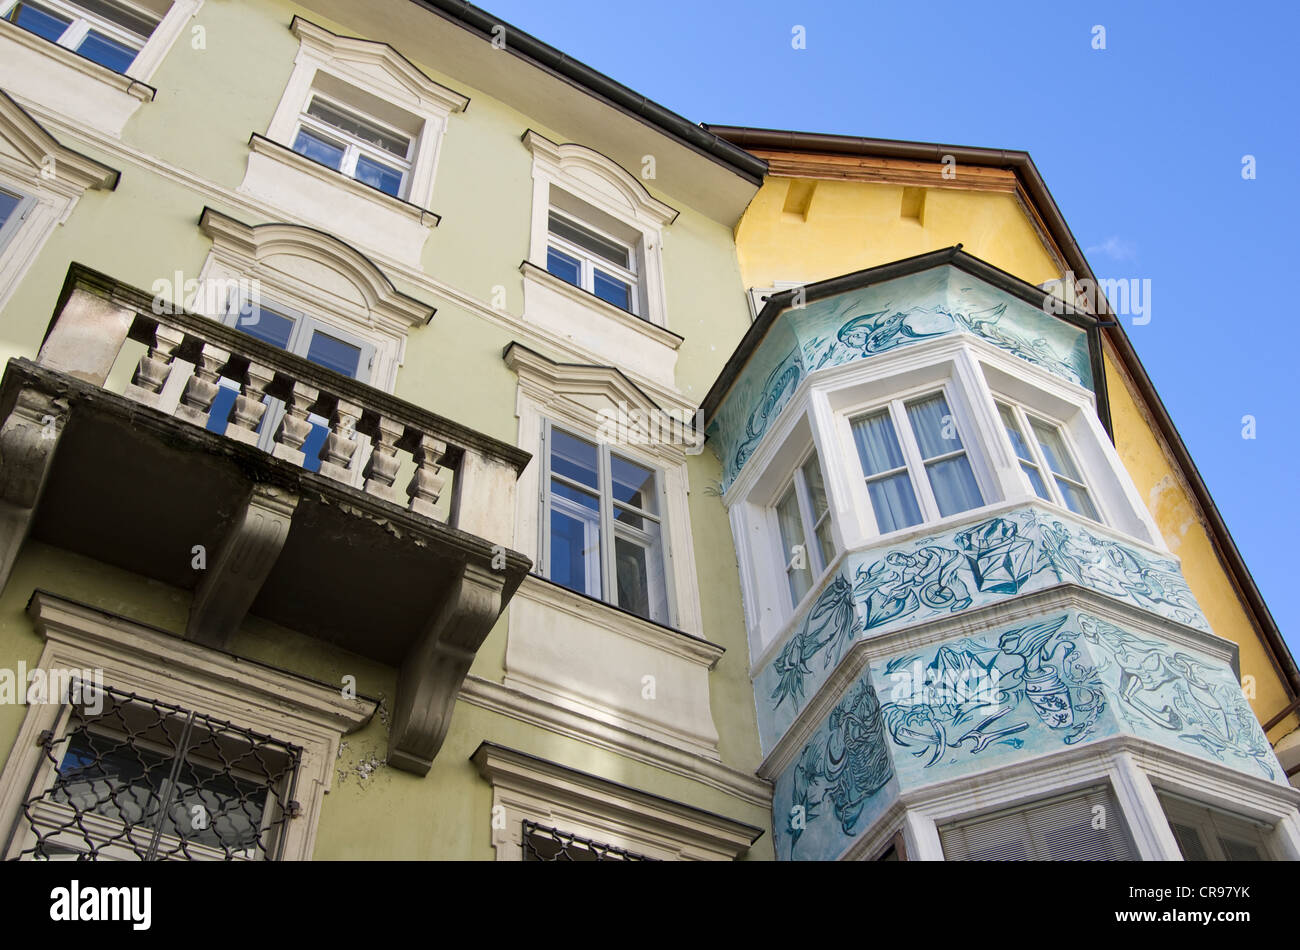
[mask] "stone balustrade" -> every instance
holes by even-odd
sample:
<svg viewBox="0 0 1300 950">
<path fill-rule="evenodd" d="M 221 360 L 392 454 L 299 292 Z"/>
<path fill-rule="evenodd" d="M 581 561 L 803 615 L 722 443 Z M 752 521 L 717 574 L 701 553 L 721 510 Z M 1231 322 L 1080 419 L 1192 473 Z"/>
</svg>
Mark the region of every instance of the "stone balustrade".
<svg viewBox="0 0 1300 950">
<path fill-rule="evenodd" d="M 280 401 L 284 408 L 268 450 L 273 456 L 455 528 L 509 546 L 513 539 L 514 484 L 530 454 L 203 316 L 156 305 L 154 297 L 79 265 L 73 265 L 37 363 L 103 387 L 129 338 L 146 347 L 122 396 L 250 446 L 267 445 L 259 430 L 269 408 L 267 396 Z M 213 410 L 222 387 L 237 391 L 226 420 L 214 420 Z M 327 425 L 327 435 L 309 459 L 304 450 L 315 426 Z M 397 477 L 404 468 L 413 473 L 405 485 Z M 437 505 L 450 485 L 450 505 Z"/>
</svg>

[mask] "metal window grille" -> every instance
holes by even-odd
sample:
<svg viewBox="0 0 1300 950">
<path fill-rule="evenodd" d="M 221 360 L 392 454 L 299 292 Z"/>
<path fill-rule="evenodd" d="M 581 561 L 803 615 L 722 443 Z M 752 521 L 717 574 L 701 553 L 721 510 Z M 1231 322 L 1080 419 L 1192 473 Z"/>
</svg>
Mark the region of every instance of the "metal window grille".
<svg viewBox="0 0 1300 950">
<path fill-rule="evenodd" d="M 66 727 L 41 733 L 44 754 L 6 851 L 20 860 L 276 860 L 281 856 L 287 823 L 300 812 L 294 794 L 303 749 L 188 709 L 109 688 L 84 684 L 78 700 L 64 703 L 57 721 Z"/>
<path fill-rule="evenodd" d="M 603 861 L 648 861 L 657 860 L 623 849 L 598 843 L 594 841 L 525 820 L 523 824 L 523 860 L 528 861 L 559 862 L 567 861 L 580 862 Z"/>
</svg>

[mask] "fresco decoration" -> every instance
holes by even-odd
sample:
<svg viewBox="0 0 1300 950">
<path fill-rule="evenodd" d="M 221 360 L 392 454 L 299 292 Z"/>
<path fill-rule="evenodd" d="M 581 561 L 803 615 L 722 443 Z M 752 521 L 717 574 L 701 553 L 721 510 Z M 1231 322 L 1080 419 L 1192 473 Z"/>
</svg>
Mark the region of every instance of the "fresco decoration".
<svg viewBox="0 0 1300 950">
<path fill-rule="evenodd" d="M 761 743 L 769 750 L 855 641 L 896 628 L 933 620 L 1005 599 L 1069 582 L 1126 602 L 1170 620 L 1208 632 L 1209 627 L 1179 571 L 1177 562 L 1097 534 L 1090 527 L 1030 508 L 1014 510 L 940 535 L 919 538 L 893 548 L 850 554 L 775 657 L 755 679 Z"/>
<path fill-rule="evenodd" d="M 793 786 L 785 829 L 790 841 L 789 858 L 793 859 L 798 841 L 810 822 L 833 815 L 840 833 L 851 838 L 856 832 L 868 805 L 894 775 L 883 729 L 880 704 L 871 683 L 860 679 L 828 716 L 824 728 L 804 747 L 793 769 L 792 782 Z"/>
<path fill-rule="evenodd" d="M 744 428 L 744 433 L 734 453 L 734 467 L 737 472 L 748 459 L 766 431 L 771 421 L 777 417 L 793 395 L 805 374 L 797 352 L 792 352 L 771 371 L 763 386 L 758 403 L 749 415 Z"/>
<path fill-rule="evenodd" d="M 981 310 L 964 311 L 942 306 L 925 307 L 914 306 L 904 310 L 890 308 L 857 316 L 842 325 L 832 338 L 815 337 L 804 344 L 805 362 L 813 371 L 850 362 L 888 351 L 917 341 L 959 332 L 969 333 L 1073 383 L 1083 386 L 1089 374 L 1078 364 L 1074 349 L 1061 353 L 1046 339 L 1002 321 L 1008 311 L 1007 303 L 1003 302 Z"/>
<path fill-rule="evenodd" d="M 1042 556 L 1057 572 L 1063 581 L 1070 580 L 1083 586 L 1126 599 L 1182 623 L 1205 630 L 1209 628 L 1175 560 L 1156 557 L 1111 539 L 1097 536 L 1083 526 L 1068 527 L 1057 519 L 1040 517 L 1040 536 L 1042 540 Z"/>
<path fill-rule="evenodd" d="M 789 698 L 796 707 L 803 702 L 805 678 L 813 672 L 808 665 L 812 658 L 824 652 L 822 668 L 828 670 L 838 663 L 844 651 L 861 630 L 861 624 L 854 606 L 853 590 L 845 577 L 836 575 L 823 593 L 817 598 L 799 630 L 788 642 L 774 662 L 777 683 L 770 696 L 776 707 Z"/>
<path fill-rule="evenodd" d="M 773 804 L 779 856 L 797 859 L 833 859 L 880 816 L 896 793 L 1125 733 L 1284 784 L 1285 777 L 1227 661 L 1213 661 L 1154 638 L 1142 636 L 1086 612 L 1071 609 L 872 662 L 823 721 L 777 781 Z"/>
<path fill-rule="evenodd" d="M 903 656 L 890 661 L 884 671 L 892 685 L 881 711 L 893 743 L 908 749 L 929 768 L 959 753 L 975 757 L 996 743 L 1018 750 L 1026 745 L 1022 735 L 1034 724 L 1060 732 L 1063 745 L 1077 744 L 1091 736 L 1106 705 L 1101 680 L 1074 642 L 1077 635 L 1065 630 L 1068 613 L 1007 631 L 994 644 L 979 638 L 966 638 L 951 646 L 942 646 L 923 669 L 918 656 Z"/>
<path fill-rule="evenodd" d="M 885 353 L 913 344 L 957 333 L 966 333 L 1086 389 L 1094 386 L 1086 332 L 949 266 L 942 267 L 837 295 L 784 311 L 756 350 L 708 428 L 709 437 L 723 464 L 723 490 L 730 485 L 807 374 Z"/>
<path fill-rule="evenodd" d="M 1188 653 L 1175 651 L 1158 640 L 1141 638 L 1113 624 L 1086 614 L 1080 614 L 1077 625 L 1116 697 L 1116 707 L 1129 731 L 1171 745 L 1193 746 L 1204 755 L 1221 762 L 1248 761 L 1268 779 L 1277 779 L 1280 770 L 1266 737 L 1243 694 L 1240 684 L 1227 666 L 1209 664 Z"/>
</svg>

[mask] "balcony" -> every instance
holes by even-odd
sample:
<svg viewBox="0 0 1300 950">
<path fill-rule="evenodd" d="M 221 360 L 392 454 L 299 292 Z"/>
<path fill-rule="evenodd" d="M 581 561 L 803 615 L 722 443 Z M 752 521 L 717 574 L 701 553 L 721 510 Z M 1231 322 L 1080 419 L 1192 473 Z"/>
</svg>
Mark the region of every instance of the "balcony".
<svg viewBox="0 0 1300 950">
<path fill-rule="evenodd" d="M 246 615 L 255 615 L 399 669 L 390 738 L 389 764 L 424 775 L 442 743 L 461 682 L 484 639 L 532 564 L 512 549 L 515 482 L 529 454 L 194 313 L 158 313 L 150 295 L 73 264 L 37 360 L 11 359 L 0 382 L 0 583 L 5 584 L 26 536 L 194 593 L 185 638 L 227 650 Z M 258 432 L 270 406 L 283 407 L 272 438 Z M 130 375 L 119 391 L 107 381 Z"/>
</svg>

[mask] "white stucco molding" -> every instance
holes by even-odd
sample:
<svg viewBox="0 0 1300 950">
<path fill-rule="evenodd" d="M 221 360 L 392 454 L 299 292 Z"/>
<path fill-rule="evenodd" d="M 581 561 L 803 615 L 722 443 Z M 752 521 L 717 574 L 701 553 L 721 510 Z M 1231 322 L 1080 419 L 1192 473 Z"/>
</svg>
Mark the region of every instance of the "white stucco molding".
<svg viewBox="0 0 1300 950">
<path fill-rule="evenodd" d="M 465 680 L 458 698 L 462 701 L 510 718 L 622 755 L 628 758 L 698 782 L 754 805 L 770 809 L 773 791 L 772 786 L 749 771 L 727 765 L 714 758 L 683 750 L 677 745 L 657 740 L 632 730 L 625 724 L 607 721 L 513 687 L 470 674 Z"/>
<path fill-rule="evenodd" d="M 434 81 L 387 43 L 336 34 L 296 15 L 289 28 L 300 44 L 292 72 L 264 136 L 252 135 L 247 169 L 240 191 L 408 264 L 418 267 L 429 231 L 440 219 L 429 211 L 443 139 L 451 115 L 466 110 L 469 98 Z M 401 197 L 396 198 L 292 152 L 295 129 L 312 93 L 318 91 L 331 95 L 371 97 L 401 115 L 415 142 Z"/>
<path fill-rule="evenodd" d="M 403 357 L 407 333 L 413 328 L 427 324 L 433 318 L 434 308 L 398 291 L 383 271 L 364 254 L 325 231 L 293 224 L 277 223 L 250 226 L 206 207 L 200 219 L 200 228 L 212 241 L 212 250 L 199 276 L 204 287 L 222 280 L 257 280 L 265 298 L 295 306 L 375 345 L 375 360 L 369 382 L 377 388 L 391 392 Z M 216 306 L 213 300 L 196 307 L 192 301 L 184 301 L 193 309 L 204 313 Z"/>
<path fill-rule="evenodd" d="M 283 856 L 287 861 L 311 858 L 323 795 L 330 789 L 341 737 L 366 725 L 378 707 L 374 700 L 345 697 L 340 689 L 251 661 L 200 646 L 155 628 L 39 590 L 29 602 L 28 612 L 46 643 L 37 666 L 44 670 L 101 670 L 105 686 L 196 711 L 303 748 L 295 794 L 303 813 L 288 821 Z M 11 829 L 34 776 L 50 764 L 37 738 L 43 730 L 56 730 L 62 707 L 56 704 L 30 705 L 0 780 L 0 829 Z"/>
<path fill-rule="evenodd" d="M 523 860 L 522 821 L 527 820 L 571 834 L 661 860 L 733 860 L 747 851 L 762 833 L 762 829 L 676 801 L 657 796 L 515 750 L 484 741 L 471 757 L 480 775 L 493 786 L 492 841 L 498 860 Z"/>
<path fill-rule="evenodd" d="M 1115 795 L 1130 835 L 1141 860 L 1182 860 L 1181 855 L 1155 791 L 1169 791 L 1274 827 L 1268 843 L 1275 859 L 1298 860 L 1300 856 L 1300 791 L 1131 736 L 1117 736 L 905 792 L 841 857 L 848 860 L 867 859 L 882 850 L 902 819 L 908 841 L 908 860 L 944 860 L 937 828 L 951 822 L 1098 785 L 1108 785 Z"/>
<path fill-rule="evenodd" d="M 25 196 L 17 211 L 23 217 L 16 230 L 0 249 L 0 310 L 8 302 L 19 282 L 56 226 L 67 220 L 81 197 L 88 190 L 114 190 L 121 175 L 118 171 L 63 145 L 4 91 L 0 89 L 0 187 Z"/>
</svg>

